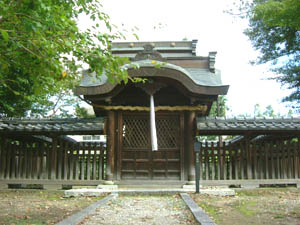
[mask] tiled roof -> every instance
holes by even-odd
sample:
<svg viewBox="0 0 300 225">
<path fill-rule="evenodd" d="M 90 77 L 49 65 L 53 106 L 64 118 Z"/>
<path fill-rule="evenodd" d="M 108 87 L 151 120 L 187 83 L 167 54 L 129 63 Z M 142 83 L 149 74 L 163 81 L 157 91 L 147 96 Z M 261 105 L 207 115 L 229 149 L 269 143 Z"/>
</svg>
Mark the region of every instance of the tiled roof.
<svg viewBox="0 0 300 225">
<path fill-rule="evenodd" d="M 213 95 L 223 95 L 227 94 L 229 86 L 227 85 L 223 85 L 221 79 L 221 74 L 219 70 L 215 70 L 215 73 L 210 72 L 209 69 L 197 68 L 185 68 L 172 64 L 168 63 L 164 64 L 163 62 L 148 59 L 144 60 L 136 61 L 130 64 L 123 66 L 127 68 L 131 77 L 151 77 L 156 75 L 154 74 L 159 74 L 160 76 L 173 79 L 178 81 L 184 85 L 188 90 L 194 93 L 200 94 Z M 95 73 L 89 73 L 87 69 L 86 71 L 83 71 L 83 77 L 81 83 L 75 90 L 75 95 L 89 95 L 106 94 L 113 90 L 118 84 L 116 81 L 114 84 L 108 82 L 105 72 L 99 77 L 101 78 L 96 77 Z M 156 65 L 160 65 L 160 68 L 156 68 Z M 148 71 L 149 69 L 149 73 L 145 72 L 145 69 Z M 133 69 L 136 67 L 141 69 Z M 144 70 L 141 70 L 142 67 Z"/>
<path fill-rule="evenodd" d="M 77 118 L 59 119 L 41 119 L 19 118 L 0 118 L 0 133 L 13 133 L 17 132 L 36 133 L 67 133 L 86 132 L 84 133 L 91 132 L 97 132 L 103 131 L 104 127 L 104 122 L 103 118 L 87 118 L 81 119 Z"/>
<path fill-rule="evenodd" d="M 194 82 L 198 85 L 209 86 L 222 86 L 221 75 L 220 69 L 215 71 L 217 72 L 213 73 L 208 70 L 210 69 L 200 68 L 184 68 L 171 64 L 164 64 L 163 67 L 172 69 L 180 71 L 187 76 Z M 83 87 L 88 87 L 99 86 L 104 84 L 108 82 L 108 79 L 104 70 L 103 74 L 99 77 L 96 77 L 96 73 L 88 73 L 88 70 L 84 70 L 80 86 Z M 140 61 L 132 63 L 132 65 L 136 65 L 139 67 L 154 67 L 154 66 L 151 60 L 142 60 L 144 61 Z"/>
<path fill-rule="evenodd" d="M 197 128 L 200 134 L 202 132 L 222 131 L 226 132 L 227 131 L 300 131 L 300 118 L 247 118 L 243 117 L 233 118 L 214 118 L 209 117 L 205 118 L 197 118 Z"/>
</svg>

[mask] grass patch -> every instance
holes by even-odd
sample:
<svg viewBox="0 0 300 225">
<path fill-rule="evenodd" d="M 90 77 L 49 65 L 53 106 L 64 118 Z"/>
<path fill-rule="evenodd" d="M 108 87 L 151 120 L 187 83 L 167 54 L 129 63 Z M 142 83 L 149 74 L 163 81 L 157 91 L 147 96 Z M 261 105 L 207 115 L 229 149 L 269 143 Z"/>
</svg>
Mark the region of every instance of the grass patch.
<svg viewBox="0 0 300 225">
<path fill-rule="evenodd" d="M 220 212 L 220 207 L 215 206 L 204 202 L 201 202 L 199 205 L 204 211 L 214 218 L 218 218 L 217 217 Z"/>
<path fill-rule="evenodd" d="M 241 224 L 245 225 L 262 224 L 273 224 L 277 225 L 282 224 L 299 224 L 300 212 L 300 190 L 298 189 L 289 187 L 285 188 L 271 188 L 263 188 L 248 190 L 236 190 L 236 195 L 233 197 L 229 197 L 213 196 L 192 194 L 192 196 L 195 201 L 218 225 Z"/>
<path fill-rule="evenodd" d="M 236 209 L 246 216 L 247 216 L 251 217 L 255 215 L 255 211 L 251 209 L 251 207 L 255 207 L 256 206 L 256 202 L 253 200 L 241 200 L 243 201 L 238 201 L 236 205 Z"/>
<path fill-rule="evenodd" d="M 65 218 L 81 210 L 96 201 L 102 199 L 105 195 L 94 198 L 89 197 L 71 198 L 63 198 L 64 191 L 29 190 L 6 190 L 4 191 L 0 191 L 0 225 L 9 224 L 55 224 Z"/>
</svg>

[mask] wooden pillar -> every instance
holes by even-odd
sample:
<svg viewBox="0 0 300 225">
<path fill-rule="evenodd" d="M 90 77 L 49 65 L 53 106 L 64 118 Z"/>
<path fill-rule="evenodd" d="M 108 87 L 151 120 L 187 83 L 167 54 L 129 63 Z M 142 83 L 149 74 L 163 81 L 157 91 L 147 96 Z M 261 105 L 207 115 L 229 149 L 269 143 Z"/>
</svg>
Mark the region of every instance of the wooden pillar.
<svg viewBox="0 0 300 225">
<path fill-rule="evenodd" d="M 50 178 L 51 180 L 55 180 L 56 178 L 57 160 L 57 148 L 58 140 L 57 136 L 53 136 L 52 139 L 52 148 L 51 155 L 50 172 Z"/>
<path fill-rule="evenodd" d="M 253 164 L 252 159 L 253 159 L 252 156 L 252 150 L 250 144 L 250 140 L 249 135 L 246 135 L 245 138 L 245 143 L 246 159 L 246 177 L 247 179 L 251 179 L 253 178 L 252 173 L 252 162 Z"/>
<path fill-rule="evenodd" d="M 6 156 L 6 139 L 7 138 L 3 137 L 1 138 L 0 139 L 0 179 L 3 179 L 5 175 L 5 168 L 6 158 L 5 160 Z"/>
<path fill-rule="evenodd" d="M 184 150 L 188 152 L 188 161 L 187 159 L 188 165 L 188 180 L 190 181 L 194 181 L 195 179 L 195 156 L 194 149 L 196 121 L 196 116 L 195 112 L 191 111 L 190 111 L 186 113 L 186 137 L 185 135 L 186 145 L 185 143 L 186 149 Z"/>
<path fill-rule="evenodd" d="M 114 172 L 115 166 L 114 162 L 115 160 L 115 137 L 116 131 L 115 133 L 116 128 L 115 117 L 115 113 L 114 111 L 110 111 L 108 112 L 107 131 L 107 166 L 106 170 L 107 176 L 107 180 L 113 180 L 114 176 Z"/>
</svg>

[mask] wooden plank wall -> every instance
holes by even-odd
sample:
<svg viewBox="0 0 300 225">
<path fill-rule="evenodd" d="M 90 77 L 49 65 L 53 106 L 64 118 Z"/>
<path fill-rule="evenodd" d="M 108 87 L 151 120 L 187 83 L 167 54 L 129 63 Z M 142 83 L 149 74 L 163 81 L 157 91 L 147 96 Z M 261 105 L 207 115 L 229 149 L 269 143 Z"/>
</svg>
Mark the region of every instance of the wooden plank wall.
<svg viewBox="0 0 300 225">
<path fill-rule="evenodd" d="M 209 142 L 201 143 L 200 154 L 199 153 L 200 161 L 200 179 L 205 180 L 247 180 L 262 179 L 266 180 L 287 179 L 300 179 L 300 145 L 297 139 L 287 141 L 273 140 L 275 141 L 252 143 L 246 144 L 246 140 L 238 143 L 215 143 Z"/>
<path fill-rule="evenodd" d="M 68 181 L 84 181 L 84 183 L 89 184 L 89 181 L 104 180 L 106 175 L 106 148 L 102 143 L 90 142 L 72 143 L 61 140 L 50 142 L 40 141 L 20 140 L 16 141 L 11 139 L 1 138 L 0 141 L 0 180 L 49 180 L 64 181 L 63 184 L 68 184 Z M 57 143 L 57 147 L 53 146 L 53 143 Z M 56 153 L 52 154 L 55 149 Z"/>
</svg>

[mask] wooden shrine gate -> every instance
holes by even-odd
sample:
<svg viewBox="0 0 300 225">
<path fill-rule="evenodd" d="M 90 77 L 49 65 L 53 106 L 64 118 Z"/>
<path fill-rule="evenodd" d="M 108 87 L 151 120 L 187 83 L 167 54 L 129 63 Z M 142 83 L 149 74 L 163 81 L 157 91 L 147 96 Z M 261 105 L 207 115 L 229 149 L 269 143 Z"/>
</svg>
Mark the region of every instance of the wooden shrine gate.
<svg viewBox="0 0 300 225">
<path fill-rule="evenodd" d="M 158 142 L 158 151 L 151 151 L 150 124 L 149 114 L 145 114 L 123 113 L 120 122 L 119 128 L 122 127 L 122 132 L 119 132 L 120 149 L 119 154 L 119 172 L 121 180 L 183 180 L 183 150 L 181 138 L 183 135 L 180 123 L 182 115 L 178 114 L 156 114 L 156 122 Z"/>
</svg>

